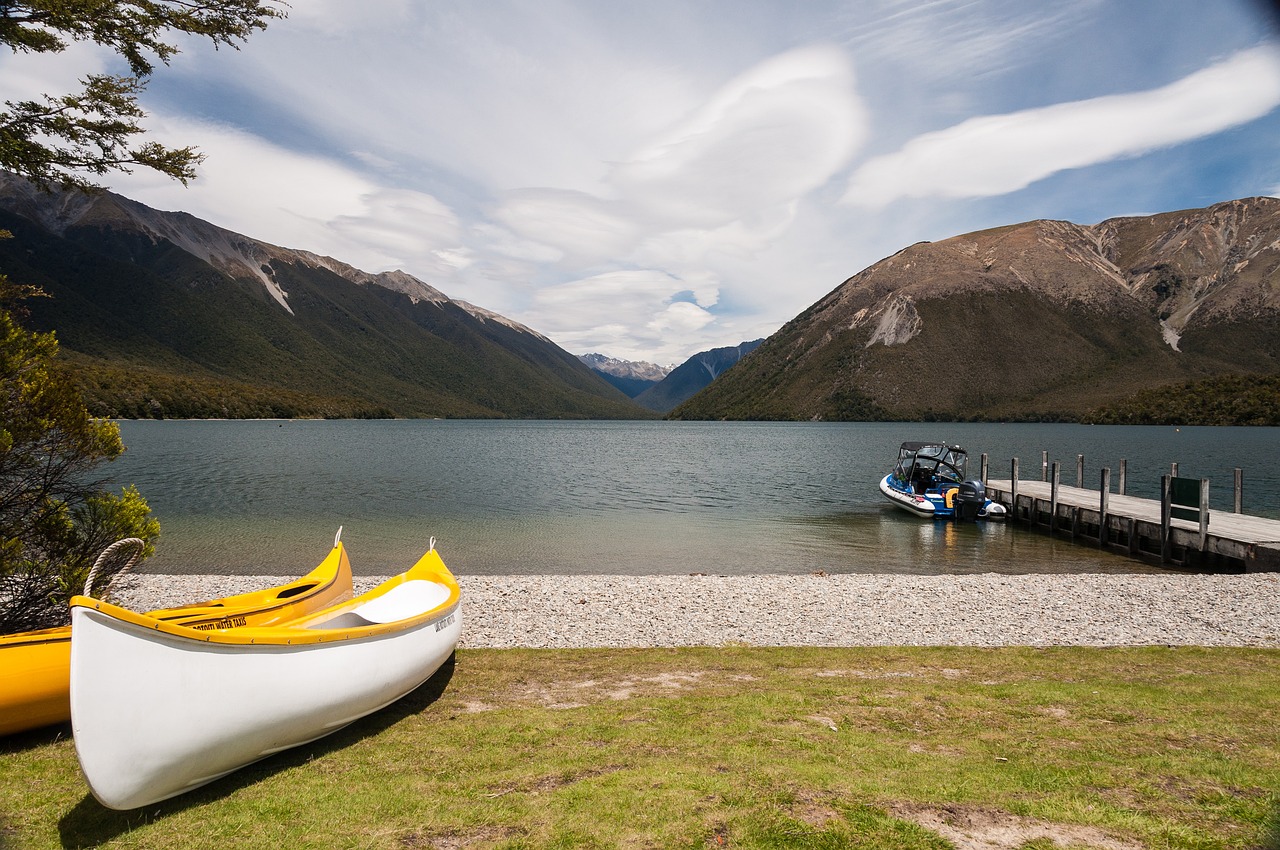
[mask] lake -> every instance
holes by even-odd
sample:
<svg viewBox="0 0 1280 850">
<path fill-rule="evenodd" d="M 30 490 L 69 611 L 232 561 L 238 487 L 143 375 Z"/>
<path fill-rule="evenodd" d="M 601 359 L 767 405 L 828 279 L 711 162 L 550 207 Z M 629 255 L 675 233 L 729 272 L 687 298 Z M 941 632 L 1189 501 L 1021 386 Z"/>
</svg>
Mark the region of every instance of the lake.
<svg viewBox="0 0 1280 850">
<path fill-rule="evenodd" d="M 970 451 L 970 478 L 979 476 L 979 453 L 989 453 L 991 478 L 1009 478 L 1010 458 L 1019 457 L 1022 478 L 1039 478 L 1042 449 L 1062 464 L 1062 483 L 1075 484 L 1077 454 L 1085 454 L 1085 484 L 1096 488 L 1101 466 L 1111 466 L 1114 488 L 1120 459 L 1127 459 L 1129 494 L 1158 497 L 1160 476 L 1176 461 L 1183 476 L 1210 478 L 1213 509 L 1230 509 L 1233 467 L 1244 467 L 1244 512 L 1280 518 L 1280 477 L 1271 461 L 1280 443 L 1280 429 L 933 423 L 741 423 L 401 420 L 361 421 L 121 421 L 126 454 L 105 468 L 112 488 L 135 483 L 163 526 L 156 557 L 144 564 L 143 572 L 293 575 L 308 571 L 327 553 L 339 525 L 357 575 L 393 575 L 418 558 L 434 536 L 444 561 L 458 574 L 631 574 L 968 573 L 1159 572 L 1156 568 L 1123 557 L 1003 524 L 956 525 L 918 519 L 890 506 L 876 489 L 905 439 L 939 439 L 961 444 Z"/>
</svg>

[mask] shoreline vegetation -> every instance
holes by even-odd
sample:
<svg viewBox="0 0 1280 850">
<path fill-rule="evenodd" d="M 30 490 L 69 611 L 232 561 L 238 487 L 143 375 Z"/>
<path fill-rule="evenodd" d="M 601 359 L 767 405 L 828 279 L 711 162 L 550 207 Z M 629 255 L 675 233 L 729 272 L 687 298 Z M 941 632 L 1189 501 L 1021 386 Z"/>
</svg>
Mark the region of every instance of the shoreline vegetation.
<svg viewBox="0 0 1280 850">
<path fill-rule="evenodd" d="M 76 357 L 64 362 L 83 393 L 87 407 L 94 416 L 117 419 L 323 419 L 478 418 L 476 412 L 442 408 L 437 414 L 424 413 L 408 415 L 374 399 L 323 395 L 209 377 L 183 376 L 144 367 L 108 367 Z M 1015 422 L 1196 426 L 1280 426 L 1280 375 L 1227 375 L 1141 390 L 1125 400 L 1078 413 L 1059 411 L 1027 411 L 975 416 L 964 411 L 933 411 L 911 416 L 896 411 L 870 410 L 842 421 Z M 636 406 L 634 419 L 656 418 L 657 414 Z M 679 409 L 683 412 L 663 418 L 699 419 L 691 410 Z M 809 417 L 781 413 L 775 421 L 798 421 Z M 606 415 L 589 417 L 577 415 L 566 418 L 619 418 L 616 409 Z"/>
</svg>

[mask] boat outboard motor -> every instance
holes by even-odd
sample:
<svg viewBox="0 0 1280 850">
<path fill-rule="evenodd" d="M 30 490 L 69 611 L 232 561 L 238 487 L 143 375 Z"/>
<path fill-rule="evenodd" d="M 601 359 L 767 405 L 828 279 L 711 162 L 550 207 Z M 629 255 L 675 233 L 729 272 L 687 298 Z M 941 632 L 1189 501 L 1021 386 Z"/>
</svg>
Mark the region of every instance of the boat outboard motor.
<svg viewBox="0 0 1280 850">
<path fill-rule="evenodd" d="M 987 500 L 985 493 L 985 485 L 979 480 L 970 479 L 962 482 L 954 499 L 955 511 L 955 519 L 964 521 L 975 521 Z"/>
</svg>

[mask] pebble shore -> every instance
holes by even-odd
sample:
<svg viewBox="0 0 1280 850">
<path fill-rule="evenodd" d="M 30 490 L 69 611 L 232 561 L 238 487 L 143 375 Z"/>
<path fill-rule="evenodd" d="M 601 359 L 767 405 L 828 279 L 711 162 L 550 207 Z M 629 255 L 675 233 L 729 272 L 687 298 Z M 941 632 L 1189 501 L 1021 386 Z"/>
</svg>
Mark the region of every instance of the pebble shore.
<svg viewBox="0 0 1280 850">
<path fill-rule="evenodd" d="M 1280 647 L 1280 573 L 1238 575 L 1159 574 L 1011 575 L 990 574 L 927 576 L 847 574 L 720 576 L 461 576 L 463 625 L 461 648 L 565 648 L 721 646 L 1125 646 L 1142 645 Z M 122 575 L 111 589 L 111 600 L 135 610 L 148 610 L 276 586 L 280 576 L 143 575 Z M 380 577 L 357 577 L 357 594 L 379 583 Z"/>
</svg>

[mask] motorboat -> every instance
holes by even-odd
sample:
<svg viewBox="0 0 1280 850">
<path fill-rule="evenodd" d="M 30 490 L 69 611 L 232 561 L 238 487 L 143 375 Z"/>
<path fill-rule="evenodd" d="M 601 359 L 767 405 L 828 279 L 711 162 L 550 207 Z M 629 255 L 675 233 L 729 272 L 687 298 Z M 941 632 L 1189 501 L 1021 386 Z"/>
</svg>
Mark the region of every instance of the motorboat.
<svg viewBox="0 0 1280 850">
<path fill-rule="evenodd" d="M 880 492 L 895 505 L 919 517 L 964 521 L 1005 519 L 1007 511 L 1004 505 L 988 498 L 983 481 L 967 478 L 967 452 L 959 446 L 932 442 L 902 442 L 895 467 L 879 483 Z"/>
</svg>

